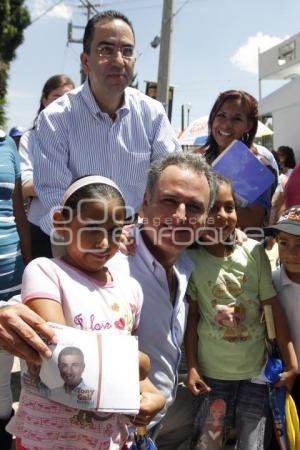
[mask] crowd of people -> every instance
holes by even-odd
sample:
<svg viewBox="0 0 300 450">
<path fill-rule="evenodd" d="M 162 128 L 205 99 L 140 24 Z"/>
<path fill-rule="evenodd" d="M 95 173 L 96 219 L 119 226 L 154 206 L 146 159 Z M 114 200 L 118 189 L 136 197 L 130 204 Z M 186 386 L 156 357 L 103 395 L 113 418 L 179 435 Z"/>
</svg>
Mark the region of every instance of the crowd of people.
<svg viewBox="0 0 300 450">
<path fill-rule="evenodd" d="M 130 87 L 134 75 L 135 37 L 131 21 L 119 11 L 104 11 L 90 19 L 85 29 L 81 62 L 87 80 L 77 89 L 69 77 L 57 74 L 48 79 L 43 88 L 38 113 L 32 128 L 26 132 L 18 127 L 0 136 L 0 305 L 0 450 L 10 450 L 15 435 L 17 450 L 87 449 L 130 449 L 129 432 L 131 427 L 146 427 L 159 450 L 221 450 L 234 431 L 237 450 L 275 450 L 269 395 L 269 385 L 263 375 L 267 357 L 266 328 L 262 318 L 265 305 L 271 305 L 279 348 L 285 366 L 276 387 L 284 386 L 291 394 L 300 412 L 300 382 L 297 362 L 300 357 L 300 311 L 297 304 L 300 288 L 300 191 L 295 188 L 300 178 L 292 148 L 282 145 L 274 154 L 254 143 L 258 122 L 258 105 L 254 97 L 244 91 L 232 90 L 221 93 L 212 108 L 209 118 L 209 137 L 200 152 L 182 151 L 162 104 Z M 83 385 L 84 355 L 77 351 L 77 362 L 59 361 L 63 383 L 54 399 L 40 377 L 41 359 L 52 355 L 45 342 L 56 343 L 55 333 L 47 321 L 91 331 L 91 316 L 99 325 L 97 332 L 138 336 L 140 375 L 140 410 L 136 416 L 83 411 L 89 427 L 80 427 L 81 408 L 73 400 Z M 273 184 L 252 203 L 240 206 L 229 179 L 212 171 L 211 164 L 235 140 L 241 140 L 275 176 Z M 18 409 L 14 414 L 9 381 L 14 354 L 27 362 Z M 278 264 L 272 275 L 265 245 L 278 247 Z M 256 227 L 265 230 L 266 240 L 256 241 L 241 230 Z M 68 407 L 59 402 L 64 393 L 72 399 Z M 30 389 L 31 382 L 42 386 L 39 395 Z M 120 382 L 127 385 L 120 372 Z"/>
</svg>

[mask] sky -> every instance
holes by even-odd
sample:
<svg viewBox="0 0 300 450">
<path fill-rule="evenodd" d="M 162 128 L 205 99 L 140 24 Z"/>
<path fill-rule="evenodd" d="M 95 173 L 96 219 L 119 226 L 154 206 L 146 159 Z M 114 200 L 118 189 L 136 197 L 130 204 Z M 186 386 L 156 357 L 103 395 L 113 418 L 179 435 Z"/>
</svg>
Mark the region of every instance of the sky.
<svg viewBox="0 0 300 450">
<path fill-rule="evenodd" d="M 258 98 L 258 75 L 257 62 L 258 48 L 263 51 L 300 32 L 300 0 L 173 0 L 173 12 L 170 65 L 170 82 L 174 87 L 172 124 L 176 130 L 180 130 L 182 105 L 184 105 L 186 126 L 189 108 L 189 121 L 208 114 L 218 94 L 226 89 L 243 89 Z M 25 0 L 31 15 L 32 23 L 25 31 L 23 44 L 17 49 L 16 59 L 11 63 L 7 101 L 7 130 L 16 125 L 26 127 L 31 126 L 37 111 L 42 88 L 46 80 L 54 74 L 65 73 L 73 79 L 76 85 L 80 85 L 80 56 L 82 45 L 77 43 L 67 44 L 67 34 L 68 22 L 72 21 L 73 25 L 84 26 L 87 19 L 86 10 L 80 7 L 80 0 L 63 0 L 53 9 L 58 0 Z M 150 44 L 156 35 L 160 36 L 163 0 L 91 0 L 97 10 L 118 9 L 129 17 L 135 30 L 137 53 L 136 71 L 139 89 L 145 93 L 145 81 L 157 81 L 159 55 L 159 46 L 155 50 Z M 281 85 L 281 81 L 262 81 L 262 95 L 266 95 Z M 82 39 L 83 29 L 74 29 L 74 38 Z"/>
</svg>

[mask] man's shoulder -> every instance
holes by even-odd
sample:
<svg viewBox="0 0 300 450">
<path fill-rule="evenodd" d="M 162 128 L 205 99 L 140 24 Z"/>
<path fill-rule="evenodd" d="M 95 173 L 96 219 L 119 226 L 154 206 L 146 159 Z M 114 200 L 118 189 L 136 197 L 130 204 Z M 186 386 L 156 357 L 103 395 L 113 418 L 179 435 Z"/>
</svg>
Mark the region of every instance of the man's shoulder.
<svg viewBox="0 0 300 450">
<path fill-rule="evenodd" d="M 179 256 L 175 264 L 175 267 L 181 272 L 189 276 L 190 276 L 192 272 L 195 268 L 195 265 L 188 251 L 183 251 Z"/>
<path fill-rule="evenodd" d="M 126 90 L 126 94 L 128 98 L 130 104 L 140 105 L 143 107 L 148 108 L 150 109 L 165 112 L 161 103 L 155 99 L 148 96 L 137 89 L 129 87 L 127 87 Z"/>
<path fill-rule="evenodd" d="M 82 97 L 81 93 L 84 86 L 80 86 L 66 93 L 54 101 L 43 110 L 41 114 L 43 114 L 47 116 L 60 115 L 66 111 L 71 111 L 77 107 L 78 105 L 82 103 Z"/>
</svg>

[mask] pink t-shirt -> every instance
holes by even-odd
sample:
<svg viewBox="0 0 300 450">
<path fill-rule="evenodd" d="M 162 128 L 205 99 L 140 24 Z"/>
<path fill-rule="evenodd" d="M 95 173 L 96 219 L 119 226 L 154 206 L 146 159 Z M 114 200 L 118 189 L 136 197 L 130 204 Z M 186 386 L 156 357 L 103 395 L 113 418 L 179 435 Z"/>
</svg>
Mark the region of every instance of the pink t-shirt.
<svg viewBox="0 0 300 450">
<path fill-rule="evenodd" d="M 131 334 L 138 326 L 143 299 L 141 287 L 136 280 L 119 272 L 112 272 L 113 282 L 102 284 L 58 258 L 51 259 L 39 258 L 32 261 L 26 268 L 24 272 L 22 288 L 22 300 L 25 304 L 29 299 L 42 298 L 55 300 L 62 305 L 66 324 L 75 328 L 101 333 Z M 16 415 L 10 422 L 7 428 L 9 432 L 21 438 L 22 445 L 30 450 L 116 450 L 121 448 L 127 437 L 127 427 L 128 419 L 121 415 L 113 414 L 107 415 L 73 409 L 34 394 L 23 388 L 20 398 L 19 408 Z"/>
<path fill-rule="evenodd" d="M 297 164 L 290 175 L 286 184 L 284 192 L 285 202 L 286 209 L 296 205 L 300 205 L 300 164 Z"/>
</svg>

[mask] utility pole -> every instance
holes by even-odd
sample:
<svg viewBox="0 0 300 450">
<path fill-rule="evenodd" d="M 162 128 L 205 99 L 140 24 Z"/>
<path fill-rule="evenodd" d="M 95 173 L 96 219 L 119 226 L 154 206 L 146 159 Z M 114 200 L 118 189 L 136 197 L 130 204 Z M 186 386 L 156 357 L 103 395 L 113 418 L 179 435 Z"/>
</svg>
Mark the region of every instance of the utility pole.
<svg viewBox="0 0 300 450">
<path fill-rule="evenodd" d="M 96 7 L 100 7 L 104 5 L 100 4 L 94 5 L 88 0 L 80 0 L 80 1 L 82 5 L 78 7 L 81 8 L 85 8 L 87 11 L 86 16 L 87 14 L 87 22 L 88 22 L 92 15 L 92 12 L 96 13 L 94 14 L 98 13 L 98 9 L 97 11 Z"/>
<path fill-rule="evenodd" d="M 186 106 L 187 108 L 187 126 L 189 126 L 190 122 L 190 118 L 191 104 L 189 101 Z"/>
<path fill-rule="evenodd" d="M 102 4 L 97 4 L 95 5 L 90 2 L 90 0 L 80 0 L 81 6 L 80 4 L 79 8 L 85 8 L 86 10 L 87 22 L 89 21 L 93 14 L 97 14 L 99 12 L 96 7 L 101 7 L 105 6 L 101 3 Z M 83 38 L 79 39 L 73 38 L 73 29 L 85 29 L 85 27 L 83 26 L 77 26 L 72 24 L 72 22 L 68 22 L 68 30 L 67 45 L 70 43 L 78 43 L 82 44 L 83 42 Z M 82 84 L 85 80 L 85 74 L 81 66 L 80 70 L 81 80 Z"/>
<path fill-rule="evenodd" d="M 183 132 L 185 128 L 185 108 L 183 103 L 181 106 L 181 131 Z"/>
<path fill-rule="evenodd" d="M 173 0 L 164 0 L 161 28 L 160 54 L 159 57 L 158 80 L 157 89 L 157 98 L 164 106 L 168 115 L 169 86 L 169 77 L 170 55 L 170 48 L 172 27 L 173 5 Z"/>
</svg>

